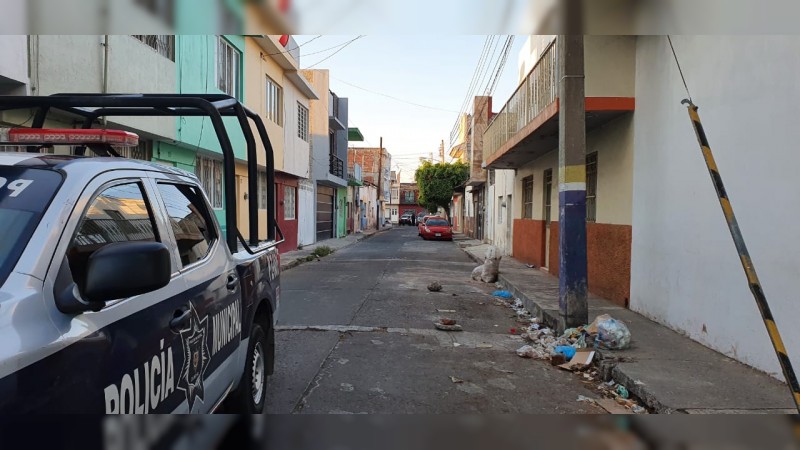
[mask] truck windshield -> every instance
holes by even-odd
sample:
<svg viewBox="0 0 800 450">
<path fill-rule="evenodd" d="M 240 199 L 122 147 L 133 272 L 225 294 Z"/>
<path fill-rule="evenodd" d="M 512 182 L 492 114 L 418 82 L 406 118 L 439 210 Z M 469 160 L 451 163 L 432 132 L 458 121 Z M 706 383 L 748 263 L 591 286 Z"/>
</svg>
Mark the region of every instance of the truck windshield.
<svg viewBox="0 0 800 450">
<path fill-rule="evenodd" d="M 4 284 L 20 257 L 38 224 L 40 219 L 62 182 L 62 175 L 56 171 L 22 167 L 0 166 L 0 228 L 4 237 L 0 241 L 0 285 Z"/>
</svg>

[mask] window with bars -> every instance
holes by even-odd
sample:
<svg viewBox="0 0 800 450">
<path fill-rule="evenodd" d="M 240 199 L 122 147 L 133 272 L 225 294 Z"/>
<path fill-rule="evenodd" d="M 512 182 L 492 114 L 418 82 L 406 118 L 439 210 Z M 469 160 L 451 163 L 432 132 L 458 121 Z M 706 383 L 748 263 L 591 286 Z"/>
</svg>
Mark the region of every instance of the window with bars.
<svg viewBox="0 0 800 450">
<path fill-rule="evenodd" d="M 132 35 L 132 37 L 149 46 L 159 54 L 175 62 L 175 35 Z"/>
<path fill-rule="evenodd" d="M 404 196 L 404 200 L 403 198 L 404 203 L 413 204 L 415 201 L 415 192 L 413 191 L 405 191 L 403 192 Z"/>
<path fill-rule="evenodd" d="M 137 147 L 120 147 L 114 148 L 121 157 L 146 161 L 150 161 L 152 158 L 152 150 L 153 142 L 148 140 L 140 140 Z"/>
<path fill-rule="evenodd" d="M 521 218 L 531 219 L 533 218 L 532 214 L 533 208 L 533 175 L 526 177 L 522 180 L 522 185 L 523 217 Z"/>
<path fill-rule="evenodd" d="M 598 175 L 597 168 L 597 151 L 586 155 L 586 218 L 587 222 L 596 222 L 596 202 L 597 180 Z"/>
<path fill-rule="evenodd" d="M 197 155 L 195 165 L 195 173 L 198 177 L 204 190 L 208 196 L 212 208 L 220 210 L 223 206 L 223 191 L 222 187 L 223 173 L 223 164 L 221 160 L 213 159 L 199 155 Z"/>
<path fill-rule="evenodd" d="M 282 125 L 282 88 L 273 80 L 270 77 L 266 76 L 266 87 L 265 89 L 266 95 L 265 114 L 268 119 L 280 126 Z"/>
<path fill-rule="evenodd" d="M 241 55 L 238 49 L 237 49 L 221 36 L 217 36 L 216 69 L 217 88 L 223 92 L 233 97 L 239 98 L 240 66 Z"/>
<path fill-rule="evenodd" d="M 489 185 L 494 185 L 495 181 L 495 171 L 493 170 L 489 170 L 488 176 L 489 180 Z"/>
<path fill-rule="evenodd" d="M 295 187 L 291 186 L 284 186 L 284 220 L 294 220 L 296 217 L 296 192 Z"/>
<path fill-rule="evenodd" d="M 309 141 L 309 110 L 305 106 L 298 102 L 298 137 L 307 142 Z"/>
<path fill-rule="evenodd" d="M 551 209 L 552 187 L 552 169 L 548 169 L 544 171 L 544 186 L 543 193 L 544 217 L 546 225 L 550 226 L 551 218 Z"/>
<path fill-rule="evenodd" d="M 258 194 L 258 209 L 267 209 L 267 175 L 265 171 L 259 171 L 258 176 L 257 182 Z"/>
</svg>

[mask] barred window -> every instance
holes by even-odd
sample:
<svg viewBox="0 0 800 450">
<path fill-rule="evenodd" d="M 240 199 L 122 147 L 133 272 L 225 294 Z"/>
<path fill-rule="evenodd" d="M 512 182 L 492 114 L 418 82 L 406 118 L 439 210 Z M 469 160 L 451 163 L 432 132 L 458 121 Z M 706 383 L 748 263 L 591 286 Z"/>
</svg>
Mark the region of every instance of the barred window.
<svg viewBox="0 0 800 450">
<path fill-rule="evenodd" d="M 150 161 L 152 158 L 152 141 L 144 140 L 140 140 L 137 147 L 120 147 L 114 148 L 121 157 L 146 161 Z"/>
<path fill-rule="evenodd" d="M 217 37 L 217 52 L 216 57 L 217 61 L 216 68 L 217 88 L 230 96 L 238 98 L 239 94 L 240 66 L 241 53 L 237 49 L 221 36 Z"/>
<path fill-rule="evenodd" d="M 161 55 L 175 62 L 175 35 L 133 35 L 132 37 L 147 45 Z"/>
<path fill-rule="evenodd" d="M 489 185 L 494 185 L 495 181 L 495 171 L 493 170 L 489 170 L 488 175 L 489 181 Z"/>
<path fill-rule="evenodd" d="M 294 220 L 296 217 L 296 192 L 295 187 L 291 186 L 284 186 L 284 220 Z"/>
<path fill-rule="evenodd" d="M 532 219 L 533 203 L 533 175 L 526 177 L 522 180 L 522 185 L 523 217 L 521 218 Z"/>
<path fill-rule="evenodd" d="M 309 132 L 309 110 L 305 106 L 298 102 L 298 137 L 307 142 L 308 142 L 309 138 L 308 134 Z"/>
<path fill-rule="evenodd" d="M 222 186 L 223 174 L 223 164 L 221 160 L 213 159 L 199 155 L 196 155 L 195 172 L 202 185 L 204 190 L 208 196 L 212 208 L 220 210 L 223 206 L 223 190 Z"/>
<path fill-rule="evenodd" d="M 266 99 L 265 114 L 268 119 L 280 126 L 282 125 L 282 88 L 273 80 L 267 76 L 266 79 Z"/>
<path fill-rule="evenodd" d="M 587 222 L 596 222 L 596 205 L 597 177 L 598 176 L 597 167 L 597 151 L 586 155 L 586 218 Z"/>
<path fill-rule="evenodd" d="M 546 224 L 549 225 L 551 222 L 551 204 L 552 194 L 553 174 L 552 169 L 548 169 L 544 171 L 544 186 L 543 193 L 544 219 Z"/>
</svg>

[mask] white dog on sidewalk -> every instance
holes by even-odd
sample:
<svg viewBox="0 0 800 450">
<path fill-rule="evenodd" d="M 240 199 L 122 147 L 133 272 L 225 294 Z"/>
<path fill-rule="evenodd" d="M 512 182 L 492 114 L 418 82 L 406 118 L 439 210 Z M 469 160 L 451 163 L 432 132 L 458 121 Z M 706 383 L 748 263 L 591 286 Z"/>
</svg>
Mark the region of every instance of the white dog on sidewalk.
<svg viewBox="0 0 800 450">
<path fill-rule="evenodd" d="M 475 268 L 472 272 L 472 280 L 480 280 L 487 283 L 493 283 L 497 281 L 501 256 L 497 255 L 497 248 L 494 246 L 490 246 L 487 250 L 483 264 Z"/>
</svg>

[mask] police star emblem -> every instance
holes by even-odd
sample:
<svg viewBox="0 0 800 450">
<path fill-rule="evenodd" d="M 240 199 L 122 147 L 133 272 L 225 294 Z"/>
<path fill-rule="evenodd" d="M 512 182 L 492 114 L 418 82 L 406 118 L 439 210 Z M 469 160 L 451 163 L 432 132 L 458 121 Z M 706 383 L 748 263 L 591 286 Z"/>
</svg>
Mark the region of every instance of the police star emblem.
<svg viewBox="0 0 800 450">
<path fill-rule="evenodd" d="M 191 304 L 190 326 L 179 332 L 183 346 L 183 352 L 184 360 L 179 378 L 178 389 L 185 391 L 189 407 L 189 411 L 192 412 L 195 400 L 204 401 L 204 378 L 210 356 L 206 338 L 208 334 L 207 317 L 200 319 L 193 305 Z"/>
</svg>

